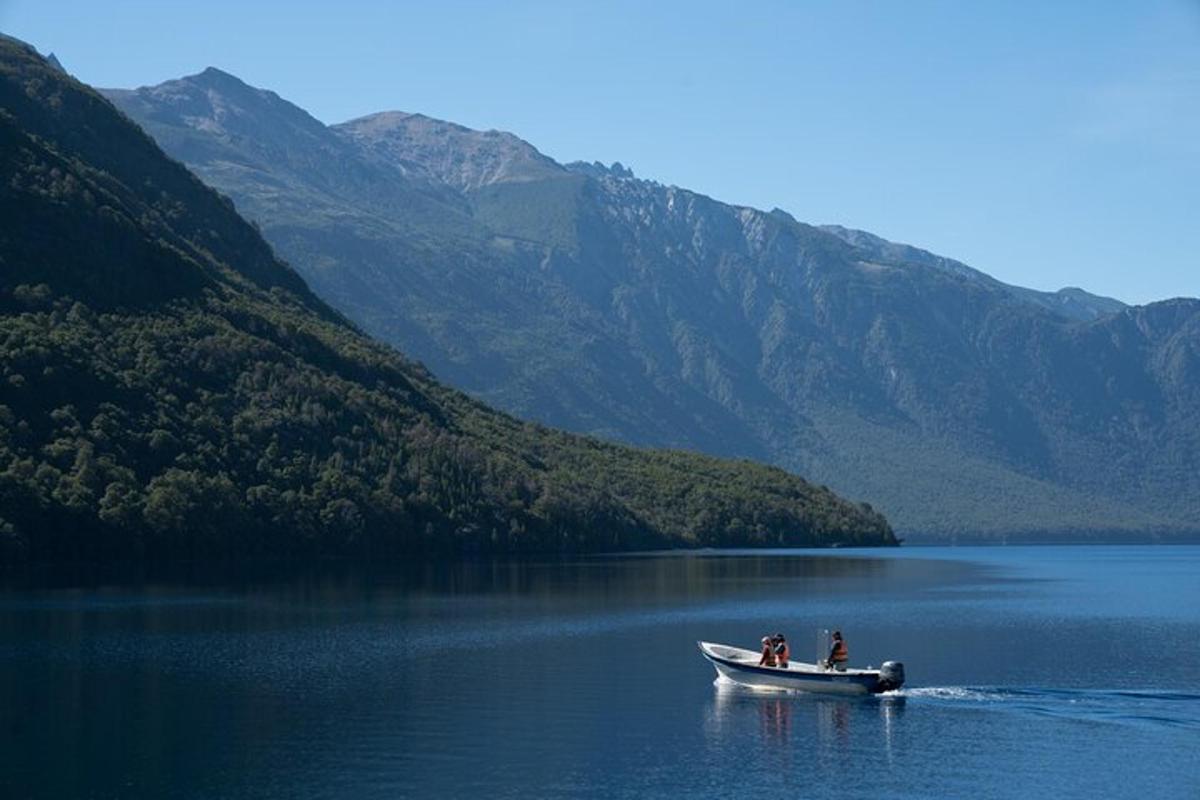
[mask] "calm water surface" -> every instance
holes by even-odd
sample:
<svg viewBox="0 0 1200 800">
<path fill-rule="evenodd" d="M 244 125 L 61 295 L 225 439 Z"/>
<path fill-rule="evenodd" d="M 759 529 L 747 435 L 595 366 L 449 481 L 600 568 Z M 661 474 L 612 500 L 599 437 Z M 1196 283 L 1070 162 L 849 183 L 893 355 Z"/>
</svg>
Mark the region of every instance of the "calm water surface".
<svg viewBox="0 0 1200 800">
<path fill-rule="evenodd" d="M 182 568 L 149 576 L 29 575 L 10 577 L 0 588 L 0 798 L 719 797 L 740 794 L 819 798 L 966 797 L 987 798 L 1072 797 L 1200 798 L 1200 547 L 1032 547 L 666 555 L 396 568 L 327 565 L 303 571 L 256 567 L 217 574 L 210 568 Z M 904 660 L 910 685 L 891 696 L 851 699 L 747 691 L 719 683 L 694 646 L 699 638 L 753 646 L 762 633 L 787 632 L 796 657 L 813 659 L 817 630 L 836 626 L 846 633 L 855 665 Z"/>
</svg>

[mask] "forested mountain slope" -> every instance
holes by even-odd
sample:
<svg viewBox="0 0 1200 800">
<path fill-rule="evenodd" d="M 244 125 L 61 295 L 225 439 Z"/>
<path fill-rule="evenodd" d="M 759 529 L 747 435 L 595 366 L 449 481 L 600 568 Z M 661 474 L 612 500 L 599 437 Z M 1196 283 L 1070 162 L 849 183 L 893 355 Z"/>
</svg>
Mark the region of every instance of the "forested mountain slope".
<svg viewBox="0 0 1200 800">
<path fill-rule="evenodd" d="M 639 450 L 557 432 L 504 415 L 435 382 L 423 368 L 365 337 L 309 292 L 299 275 L 275 257 L 254 228 L 97 93 L 70 78 L 19 42 L 0 40 L 0 562 L 23 558 L 228 556 L 241 554 L 384 553 L 419 550 L 572 550 L 684 545 L 894 544 L 884 517 L 775 468 L 682 453 Z M 458 202 L 414 180 L 421 203 Z M 329 179 L 359 180 L 368 188 L 372 179 L 333 169 Z"/>
<path fill-rule="evenodd" d="M 1200 302 L 1182 299 L 1135 308 L 1076 289 L 1045 293 L 1007 285 L 958 262 L 848 228 L 807 226 L 785 213 L 728 205 L 684 189 L 638 179 L 620 165 L 558 164 L 512 134 L 475 131 L 418 115 L 389 112 L 327 127 L 272 95 L 211 69 L 199 75 L 109 96 L 170 151 L 234 201 L 322 296 L 366 329 L 428 363 L 439 377 L 509 411 L 562 427 L 642 444 L 679 446 L 768 460 L 881 507 L 904 534 L 934 538 L 1135 538 L 1192 535 L 1200 528 Z M 386 204 L 304 167 L 319 153 L 290 133 L 295 119 L 370 181 L 409 199 Z"/>
</svg>

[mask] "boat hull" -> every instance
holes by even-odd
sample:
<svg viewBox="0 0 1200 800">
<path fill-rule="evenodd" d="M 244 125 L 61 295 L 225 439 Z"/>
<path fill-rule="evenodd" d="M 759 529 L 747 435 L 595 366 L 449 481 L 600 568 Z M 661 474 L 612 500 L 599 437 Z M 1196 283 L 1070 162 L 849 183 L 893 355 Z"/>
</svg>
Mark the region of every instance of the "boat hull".
<svg viewBox="0 0 1200 800">
<path fill-rule="evenodd" d="M 900 683 L 882 677 L 879 670 L 827 670 L 816 664 L 793 662 L 786 668 L 758 666 L 758 654 L 751 651 L 705 642 L 698 642 L 701 652 L 721 676 L 739 684 L 752 687 L 846 695 L 858 695 L 875 694 L 899 688 Z"/>
</svg>

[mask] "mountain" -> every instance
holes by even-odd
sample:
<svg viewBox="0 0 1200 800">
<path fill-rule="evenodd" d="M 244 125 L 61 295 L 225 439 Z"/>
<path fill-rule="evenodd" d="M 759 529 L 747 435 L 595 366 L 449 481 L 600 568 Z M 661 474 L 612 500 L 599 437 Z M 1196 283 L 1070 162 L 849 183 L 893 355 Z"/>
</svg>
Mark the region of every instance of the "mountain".
<svg viewBox="0 0 1200 800">
<path fill-rule="evenodd" d="M 147 557 L 392 553 L 419 550 L 582 550 L 698 545 L 895 544 L 884 517 L 775 468 L 684 453 L 640 450 L 558 432 L 500 414 L 433 380 L 425 369 L 361 334 L 316 296 L 224 199 L 191 174 L 104 99 L 21 44 L 5 38 L 0 51 L 0 563 L 20 558 Z M 369 172 L 328 170 L 325 192 L 355 187 L 389 196 Z M 294 165 L 324 141 L 291 115 Z M 413 179 L 414 204 L 442 202 L 440 191 Z"/>
<path fill-rule="evenodd" d="M 459 191 L 472 191 L 497 182 L 527 182 L 563 176 L 565 169 L 512 134 L 495 131 L 478 132 L 459 125 L 430 118 L 423 115 L 398 112 L 385 112 L 357 119 L 353 126 L 345 129 L 350 140 L 380 157 L 382 162 L 398 165 L 407 170 L 418 171 Z"/>
<path fill-rule="evenodd" d="M 1200 528 L 1200 302 L 1183 298 L 1136 308 L 1073 288 L 1051 293 L 1010 286 L 959 262 L 843 227 L 806 225 L 785 213 L 730 205 L 690 191 L 637 178 L 621 164 L 556 163 L 512 134 L 476 131 L 412 114 L 389 112 L 326 127 L 293 106 L 289 111 L 361 170 L 415 204 L 411 213 L 354 191 L 327 192 L 321 172 L 298 168 L 316 155 L 249 159 L 288 147 L 279 98 L 212 70 L 155 87 L 109 92 L 115 103 L 213 187 L 228 195 L 322 296 L 369 332 L 419 358 L 444 380 L 510 412 L 568 429 L 646 445 L 682 447 L 773 462 L 882 508 L 903 535 L 929 539 L 1116 539 L 1194 535 Z M 254 141 L 240 136 L 223 109 L 234 103 L 253 121 Z"/>
<path fill-rule="evenodd" d="M 1126 309 L 1127 305 L 1116 299 L 1095 295 L 1074 287 L 1061 289 L 1056 292 L 1044 292 L 1003 283 L 962 263 L 907 245 L 894 243 L 864 231 L 846 228 L 838 225 L 822 225 L 821 229 L 834 234 L 876 260 L 916 264 L 946 271 L 1007 292 L 1013 296 L 1075 320 L 1088 321 Z"/>
</svg>

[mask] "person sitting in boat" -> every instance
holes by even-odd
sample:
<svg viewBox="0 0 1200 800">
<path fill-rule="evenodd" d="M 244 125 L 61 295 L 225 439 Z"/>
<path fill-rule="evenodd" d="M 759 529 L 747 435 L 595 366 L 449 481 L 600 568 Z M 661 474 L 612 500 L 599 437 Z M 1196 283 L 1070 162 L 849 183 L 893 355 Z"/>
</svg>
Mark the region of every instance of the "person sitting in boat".
<svg viewBox="0 0 1200 800">
<path fill-rule="evenodd" d="M 773 638 L 773 650 L 777 666 L 781 668 L 787 668 L 790 655 L 790 651 L 785 638 L 782 633 L 777 633 Z"/>
<path fill-rule="evenodd" d="M 762 639 L 762 654 L 759 662 L 759 666 L 776 666 L 776 659 L 772 637 L 765 635 Z"/>
<path fill-rule="evenodd" d="M 848 660 L 848 649 L 840 631 L 835 631 L 832 635 L 832 646 L 828 657 L 825 662 L 826 668 L 835 669 L 839 671 L 845 671 Z"/>
</svg>

